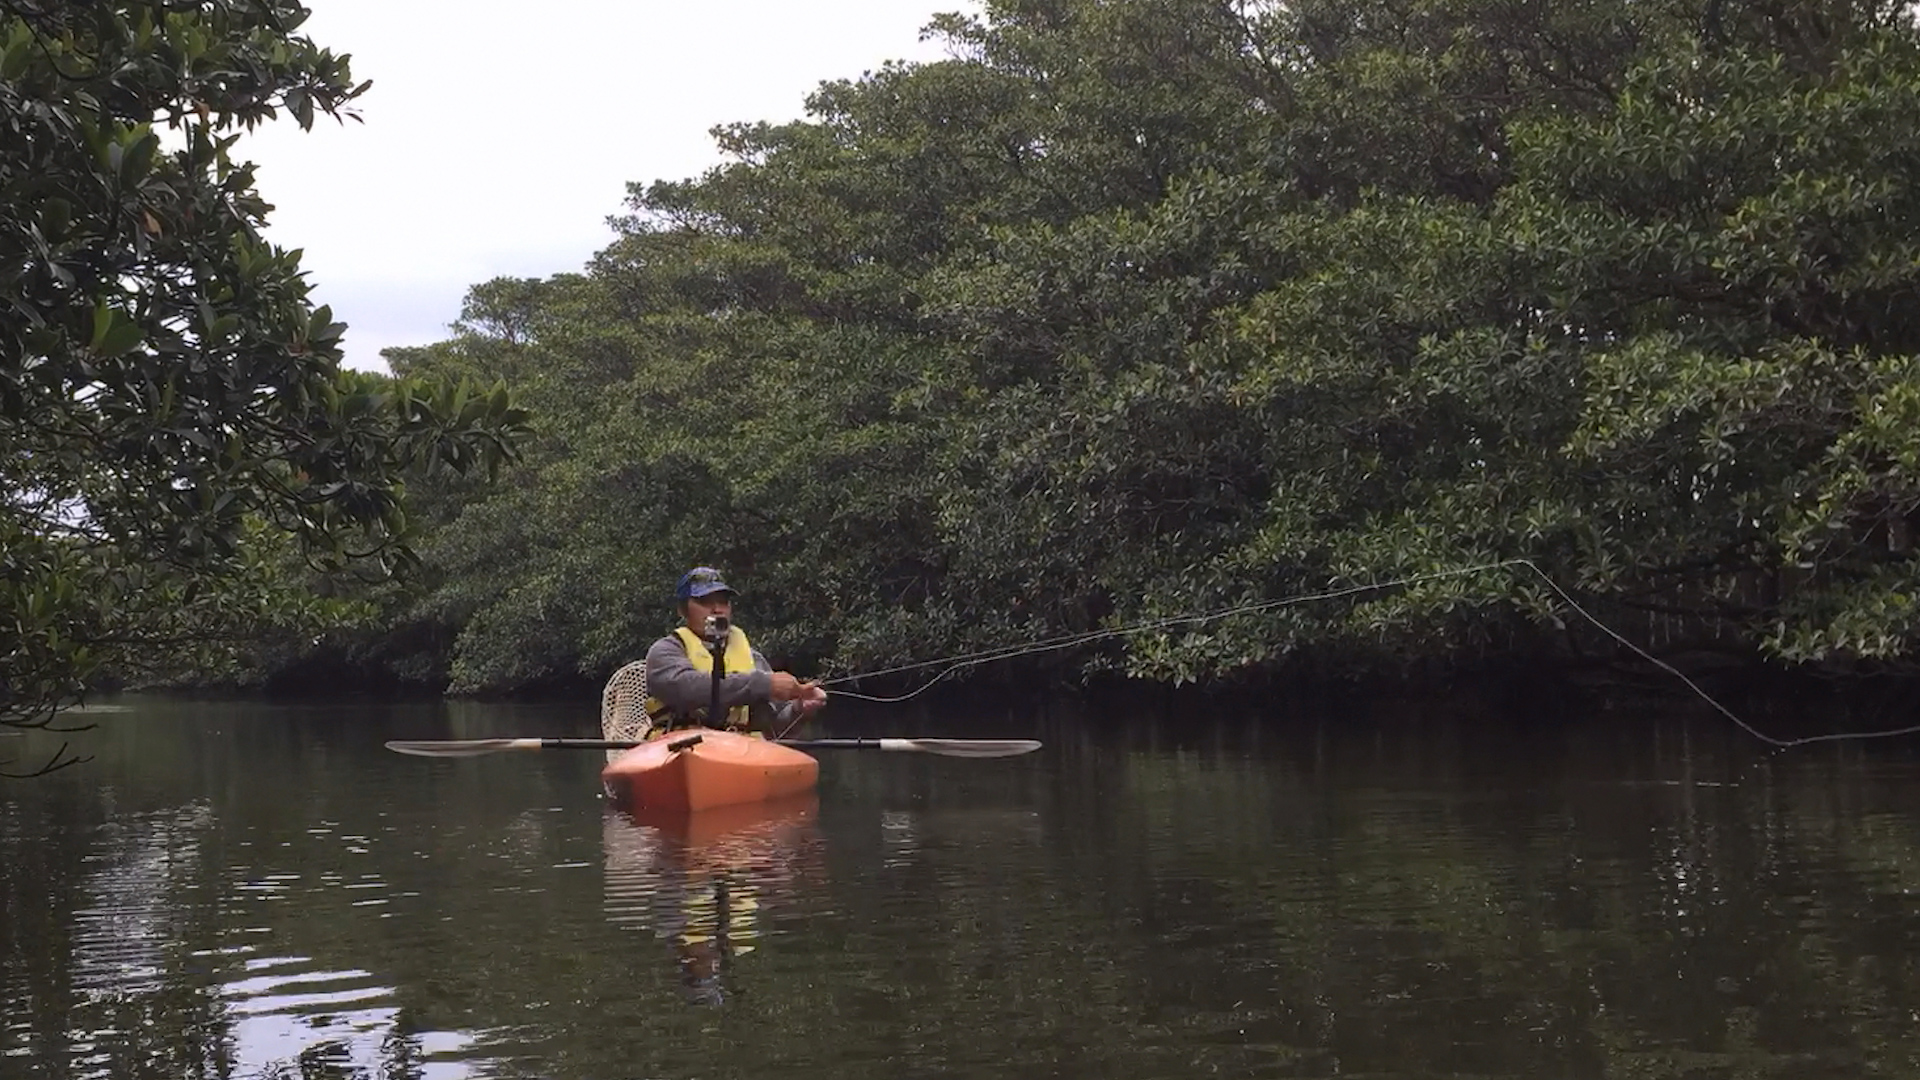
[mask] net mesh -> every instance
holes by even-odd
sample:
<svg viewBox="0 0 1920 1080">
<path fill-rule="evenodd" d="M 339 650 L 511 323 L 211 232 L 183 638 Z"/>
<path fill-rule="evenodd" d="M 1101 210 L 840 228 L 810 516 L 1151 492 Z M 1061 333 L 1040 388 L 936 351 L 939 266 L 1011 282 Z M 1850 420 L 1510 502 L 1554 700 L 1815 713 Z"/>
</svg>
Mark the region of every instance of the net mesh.
<svg viewBox="0 0 1920 1080">
<path fill-rule="evenodd" d="M 602 704 L 602 735 L 605 740 L 644 740 L 651 731 L 652 721 L 645 709 L 647 694 L 645 661 L 635 661 L 618 669 L 604 686 Z M 611 749 L 608 753 L 609 760 L 623 752 Z"/>
</svg>

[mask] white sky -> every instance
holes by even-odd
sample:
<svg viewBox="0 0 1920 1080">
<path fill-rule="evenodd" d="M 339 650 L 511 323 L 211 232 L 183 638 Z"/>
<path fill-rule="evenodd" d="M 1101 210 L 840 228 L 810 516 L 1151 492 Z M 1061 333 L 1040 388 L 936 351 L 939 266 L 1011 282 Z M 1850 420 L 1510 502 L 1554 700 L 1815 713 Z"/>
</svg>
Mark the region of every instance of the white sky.
<svg viewBox="0 0 1920 1080">
<path fill-rule="evenodd" d="M 577 270 L 613 237 L 605 218 L 621 212 L 626 182 L 692 178 L 720 160 L 707 131 L 718 123 L 799 118 L 807 95 L 825 80 L 857 77 L 889 60 L 939 60 L 942 48 L 918 35 L 935 11 L 978 10 L 968 0 L 678 0 L 545 0 L 532 4 L 477 0 L 307 0 L 314 14 L 302 31 L 327 48 L 352 55 L 354 78 L 375 84 L 357 103 L 365 123 L 318 120 L 308 133 L 285 117 L 244 140 L 236 152 L 258 164 L 257 183 L 274 210 L 266 235 L 277 245 L 300 248 L 316 296 L 349 326 L 344 348 L 349 366 L 384 370 L 380 349 L 443 340 L 468 287 L 500 275 L 539 277 Z"/>
</svg>

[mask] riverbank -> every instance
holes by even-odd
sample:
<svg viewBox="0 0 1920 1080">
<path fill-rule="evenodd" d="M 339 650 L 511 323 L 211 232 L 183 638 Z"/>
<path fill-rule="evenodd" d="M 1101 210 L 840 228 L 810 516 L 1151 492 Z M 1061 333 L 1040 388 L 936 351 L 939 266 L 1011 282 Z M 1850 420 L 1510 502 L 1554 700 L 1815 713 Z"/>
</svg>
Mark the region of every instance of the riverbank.
<svg viewBox="0 0 1920 1080">
<path fill-rule="evenodd" d="M 1527 718 L 1526 723 L 1551 724 L 1566 715 L 1631 714 L 1649 709 L 1734 724 L 1716 705 L 1775 739 L 1886 731 L 1904 727 L 1920 712 L 1920 677 L 1901 670 L 1835 672 L 1716 655 L 1676 656 L 1678 674 L 1637 659 L 1612 663 L 1502 659 L 1449 664 L 1426 662 L 1368 671 L 1351 664 L 1321 667 L 1299 664 L 1198 685 L 1130 679 L 1110 673 L 1083 675 L 1016 662 L 994 665 L 931 682 L 940 670 L 838 684 L 838 688 L 878 697 L 912 696 L 907 704 L 876 709 L 845 698 L 839 712 L 906 707 L 916 711 L 958 697 L 995 710 L 1021 709 L 1037 701 L 1068 703 L 1087 716 L 1159 715 L 1284 724 L 1290 712 L 1335 715 L 1405 714 L 1463 716 L 1475 713 Z M 507 693 L 452 695 L 430 686 L 339 664 L 291 671 L 260 684 L 175 682 L 162 685 L 108 687 L 165 699 L 299 703 L 352 701 L 428 705 L 440 701 L 558 706 L 596 715 L 602 682 L 585 678 L 555 679 Z"/>
</svg>

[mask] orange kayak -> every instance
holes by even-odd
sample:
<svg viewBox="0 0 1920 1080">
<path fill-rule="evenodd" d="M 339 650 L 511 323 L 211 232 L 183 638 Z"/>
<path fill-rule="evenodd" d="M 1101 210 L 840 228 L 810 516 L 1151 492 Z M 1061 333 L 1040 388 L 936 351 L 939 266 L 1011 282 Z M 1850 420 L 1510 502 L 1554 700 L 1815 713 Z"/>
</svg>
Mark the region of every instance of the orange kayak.
<svg viewBox="0 0 1920 1080">
<path fill-rule="evenodd" d="M 783 799 L 813 791 L 818 775 L 818 761 L 806 753 L 760 738 L 725 731 L 692 729 L 668 733 L 622 753 L 604 767 L 601 775 L 605 791 L 616 804 L 626 808 L 689 811 Z"/>
</svg>

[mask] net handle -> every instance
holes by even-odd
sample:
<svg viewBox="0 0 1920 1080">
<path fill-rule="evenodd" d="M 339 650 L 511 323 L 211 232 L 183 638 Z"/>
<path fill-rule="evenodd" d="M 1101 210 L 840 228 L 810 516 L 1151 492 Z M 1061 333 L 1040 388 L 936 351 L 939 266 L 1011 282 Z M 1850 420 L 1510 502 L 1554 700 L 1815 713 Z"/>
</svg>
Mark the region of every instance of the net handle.
<svg viewBox="0 0 1920 1080">
<path fill-rule="evenodd" d="M 608 679 L 602 693 L 601 729 L 603 738 L 609 740 L 642 741 L 651 733 L 652 721 L 644 708 L 648 699 L 645 661 L 628 662 Z M 611 750 L 607 752 L 609 761 L 623 752 Z"/>
</svg>

